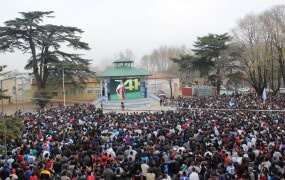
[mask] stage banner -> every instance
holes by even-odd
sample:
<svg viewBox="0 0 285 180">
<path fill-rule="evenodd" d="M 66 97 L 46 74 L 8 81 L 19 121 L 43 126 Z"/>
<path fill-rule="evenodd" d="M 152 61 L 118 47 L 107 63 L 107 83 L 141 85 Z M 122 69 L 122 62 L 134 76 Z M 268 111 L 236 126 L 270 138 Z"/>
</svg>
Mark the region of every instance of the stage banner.
<svg viewBox="0 0 285 180">
<path fill-rule="evenodd" d="M 145 82 L 141 82 L 140 93 L 141 93 L 141 97 L 146 97 L 146 94 L 145 89 L 146 91 L 145 86 Z"/>
<path fill-rule="evenodd" d="M 138 79 L 129 78 L 131 79 L 126 79 L 122 80 L 118 79 L 111 79 L 110 82 L 110 89 L 109 87 L 110 93 L 110 99 L 113 100 L 122 100 L 120 101 L 127 99 L 134 99 L 141 98 L 141 93 L 140 88 L 141 84 L 140 83 L 140 79 L 136 78 Z"/>
</svg>

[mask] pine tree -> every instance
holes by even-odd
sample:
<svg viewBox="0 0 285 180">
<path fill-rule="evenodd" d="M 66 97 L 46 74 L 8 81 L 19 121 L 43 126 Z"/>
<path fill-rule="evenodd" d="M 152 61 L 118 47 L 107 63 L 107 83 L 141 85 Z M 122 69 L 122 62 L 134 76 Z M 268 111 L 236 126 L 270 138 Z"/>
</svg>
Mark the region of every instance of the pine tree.
<svg viewBox="0 0 285 180">
<path fill-rule="evenodd" d="M 64 70 L 68 80 L 76 84 L 78 82 L 83 82 L 90 76 L 91 72 L 88 66 L 90 64 L 90 60 L 84 58 L 79 54 L 65 52 L 61 49 L 68 47 L 72 48 L 75 50 L 88 50 L 90 49 L 87 43 L 81 41 L 82 30 L 76 27 L 72 27 L 59 25 L 43 24 L 43 18 L 52 18 L 55 16 L 52 16 L 53 11 L 44 12 L 38 11 L 34 11 L 32 12 L 20 12 L 22 17 L 11 20 L 5 22 L 5 26 L 0 27 L 0 52 L 11 52 L 18 50 L 31 55 L 25 67 L 26 70 L 31 70 L 37 84 L 37 91 L 35 95 L 38 105 L 43 108 L 48 102 L 49 95 L 47 89 L 48 82 L 51 77 L 55 79 L 60 79 L 62 68 L 67 65 L 74 68 L 67 68 Z"/>
</svg>

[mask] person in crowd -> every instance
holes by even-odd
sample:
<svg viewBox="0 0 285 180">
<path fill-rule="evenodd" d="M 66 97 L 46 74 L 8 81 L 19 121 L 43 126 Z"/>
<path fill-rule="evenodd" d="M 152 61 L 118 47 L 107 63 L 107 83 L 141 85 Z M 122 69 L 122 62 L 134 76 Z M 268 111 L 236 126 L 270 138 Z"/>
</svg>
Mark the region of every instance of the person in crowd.
<svg viewBox="0 0 285 180">
<path fill-rule="evenodd" d="M 193 166 L 192 171 L 189 177 L 189 180 L 199 180 L 200 179 L 198 173 L 197 173 L 195 168 Z"/>
</svg>

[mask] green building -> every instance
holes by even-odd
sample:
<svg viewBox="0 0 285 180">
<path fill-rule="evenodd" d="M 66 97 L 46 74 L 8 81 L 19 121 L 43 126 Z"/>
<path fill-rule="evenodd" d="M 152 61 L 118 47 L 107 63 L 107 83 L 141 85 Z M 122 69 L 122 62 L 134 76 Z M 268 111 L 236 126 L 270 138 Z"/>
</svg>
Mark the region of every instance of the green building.
<svg viewBox="0 0 285 180">
<path fill-rule="evenodd" d="M 118 86 L 119 88 L 121 82 L 123 82 L 124 86 L 125 101 L 126 100 L 144 98 L 146 98 L 148 93 L 147 86 L 147 78 L 152 75 L 151 74 L 144 70 L 136 67 L 134 67 L 134 61 L 129 60 L 129 59 L 122 58 L 118 60 L 113 62 L 113 67 L 96 75 L 100 80 L 101 88 L 101 95 L 105 97 L 107 99 L 112 101 L 116 101 L 120 100 L 118 93 Z"/>
</svg>

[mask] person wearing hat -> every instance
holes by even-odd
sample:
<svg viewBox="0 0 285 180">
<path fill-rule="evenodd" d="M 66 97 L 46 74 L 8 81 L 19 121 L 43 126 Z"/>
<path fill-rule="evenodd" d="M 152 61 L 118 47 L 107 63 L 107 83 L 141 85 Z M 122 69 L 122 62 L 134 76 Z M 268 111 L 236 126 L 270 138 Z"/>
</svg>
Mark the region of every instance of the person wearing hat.
<svg viewBox="0 0 285 180">
<path fill-rule="evenodd" d="M 45 168 L 40 172 L 40 179 L 46 180 L 50 180 L 52 178 L 52 174 L 48 168 L 47 167 L 43 167 Z"/>
</svg>

